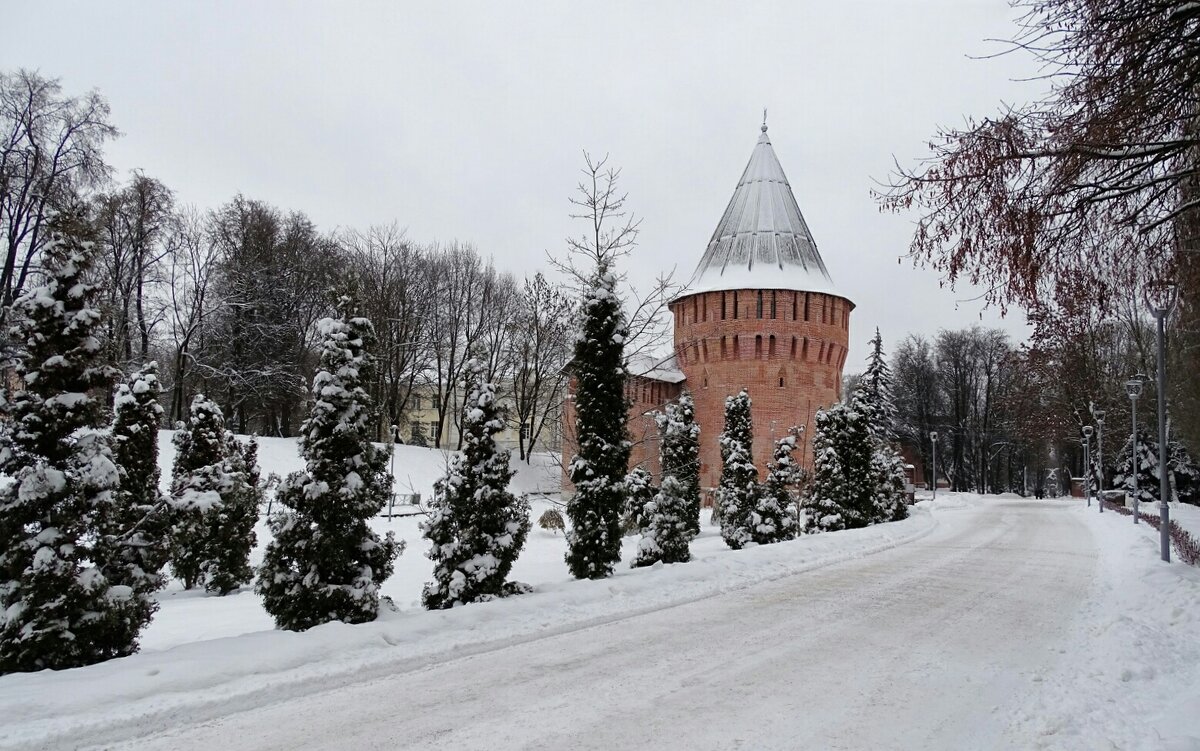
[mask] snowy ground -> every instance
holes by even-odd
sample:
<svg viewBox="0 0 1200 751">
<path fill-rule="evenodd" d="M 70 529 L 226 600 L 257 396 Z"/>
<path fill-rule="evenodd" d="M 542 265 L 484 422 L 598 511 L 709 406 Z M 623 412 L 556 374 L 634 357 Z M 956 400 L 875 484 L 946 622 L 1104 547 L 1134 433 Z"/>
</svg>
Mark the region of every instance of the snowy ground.
<svg viewBox="0 0 1200 751">
<path fill-rule="evenodd" d="M 532 595 L 429 614 L 414 605 L 429 568 L 413 519 L 391 523 L 412 545 L 388 588 L 400 607 L 371 625 L 329 624 L 299 635 L 274 631 L 252 592 L 218 598 L 168 591 L 142 654 L 84 669 L 0 677 L 0 747 L 9 748 L 456 748 L 995 748 L 1200 750 L 1200 646 L 1193 646 L 1200 619 L 1200 571 L 1180 564 L 1160 564 L 1153 530 L 1116 514 L 1099 515 L 1077 503 L 940 494 L 936 507 L 924 501 L 908 521 L 736 552 L 727 550 L 711 527 L 694 543 L 694 563 L 621 572 L 609 581 L 574 582 L 565 573 L 562 537 L 535 529 L 515 575 L 537 586 Z M 408 458 L 431 479 L 441 470 L 426 452 Z M 283 446 L 263 447 L 264 464 L 272 462 Z"/>
</svg>

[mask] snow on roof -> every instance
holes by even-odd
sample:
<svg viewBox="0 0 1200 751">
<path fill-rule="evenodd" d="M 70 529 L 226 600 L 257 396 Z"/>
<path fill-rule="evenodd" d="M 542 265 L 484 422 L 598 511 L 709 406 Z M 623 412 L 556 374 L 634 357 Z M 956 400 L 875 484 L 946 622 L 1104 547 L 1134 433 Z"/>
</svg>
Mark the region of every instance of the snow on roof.
<svg viewBox="0 0 1200 751">
<path fill-rule="evenodd" d="M 836 288 L 825 266 L 769 139 L 765 123 L 750 160 L 686 290 L 676 298 L 701 292 L 741 289 L 781 289 L 818 292 L 844 297 Z"/>
<path fill-rule="evenodd" d="M 686 380 L 686 375 L 680 370 L 674 353 L 664 356 L 638 354 L 631 356 L 628 363 L 627 370 L 630 375 L 671 383 L 679 383 Z"/>
</svg>

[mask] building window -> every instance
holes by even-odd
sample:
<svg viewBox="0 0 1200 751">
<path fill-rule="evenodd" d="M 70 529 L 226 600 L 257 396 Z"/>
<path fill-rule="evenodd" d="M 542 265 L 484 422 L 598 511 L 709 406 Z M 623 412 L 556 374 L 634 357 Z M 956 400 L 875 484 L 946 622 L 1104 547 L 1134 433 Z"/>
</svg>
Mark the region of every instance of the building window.
<svg viewBox="0 0 1200 751">
<path fill-rule="evenodd" d="M 410 436 L 410 442 L 413 444 L 419 444 L 424 441 L 424 437 L 421 432 L 420 424 L 415 422 L 411 425 Z"/>
<path fill-rule="evenodd" d="M 762 345 L 763 341 L 761 335 L 757 335 L 755 339 L 755 359 L 761 359 L 763 354 L 762 349 Z"/>
<path fill-rule="evenodd" d="M 418 395 L 412 395 L 412 410 L 421 410 L 422 408 L 421 397 Z"/>
<path fill-rule="evenodd" d="M 785 385 L 785 378 L 781 375 L 778 380 L 778 386 L 782 389 Z"/>
<path fill-rule="evenodd" d="M 810 293 L 806 292 L 804 300 L 804 309 L 803 320 L 807 323 L 810 319 Z"/>
<path fill-rule="evenodd" d="M 707 323 L 707 294 L 702 296 L 701 304 L 703 321 Z"/>
<path fill-rule="evenodd" d="M 798 296 L 798 292 L 794 292 L 793 294 L 792 319 L 793 321 L 797 320 L 799 300 Z"/>
<path fill-rule="evenodd" d="M 763 293 L 761 289 L 757 293 L 756 315 L 758 319 L 763 319 Z"/>
<path fill-rule="evenodd" d="M 738 293 L 736 290 L 733 294 L 733 317 L 735 320 L 739 318 L 738 299 Z"/>
<path fill-rule="evenodd" d="M 727 315 L 726 308 L 726 293 L 722 291 L 721 296 L 721 320 L 726 320 Z"/>
<path fill-rule="evenodd" d="M 739 339 L 738 335 L 734 335 L 732 345 L 732 355 L 734 360 L 739 359 L 740 355 L 739 343 Z"/>
<path fill-rule="evenodd" d="M 439 421 L 430 421 L 428 424 L 428 436 L 430 440 L 435 441 L 440 440 L 441 434 L 441 427 Z"/>
<path fill-rule="evenodd" d="M 775 291 L 772 291 L 771 295 L 770 316 L 771 319 L 777 319 L 777 295 Z"/>
<path fill-rule="evenodd" d="M 769 357 L 773 358 L 777 355 L 776 348 L 776 339 L 775 335 L 769 335 L 769 349 L 768 353 Z"/>
</svg>

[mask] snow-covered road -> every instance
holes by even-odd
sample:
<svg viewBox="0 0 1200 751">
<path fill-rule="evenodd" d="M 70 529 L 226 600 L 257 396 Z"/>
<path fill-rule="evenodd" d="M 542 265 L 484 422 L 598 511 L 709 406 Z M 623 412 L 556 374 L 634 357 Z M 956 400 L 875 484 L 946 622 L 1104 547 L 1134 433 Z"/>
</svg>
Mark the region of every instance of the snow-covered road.
<svg viewBox="0 0 1200 751">
<path fill-rule="evenodd" d="M 1006 501 L 950 511 L 932 534 L 894 549 L 687 604 L 462 657 L 443 659 L 389 676 L 270 704 L 196 725 L 169 727 L 129 744 L 140 749 L 275 749 L 673 748 L 950 749 L 1023 748 L 1033 745 L 1008 726 L 1016 708 L 1043 675 L 1053 675 L 1079 608 L 1096 580 L 1097 550 L 1090 528 L 1063 503 Z"/>
</svg>

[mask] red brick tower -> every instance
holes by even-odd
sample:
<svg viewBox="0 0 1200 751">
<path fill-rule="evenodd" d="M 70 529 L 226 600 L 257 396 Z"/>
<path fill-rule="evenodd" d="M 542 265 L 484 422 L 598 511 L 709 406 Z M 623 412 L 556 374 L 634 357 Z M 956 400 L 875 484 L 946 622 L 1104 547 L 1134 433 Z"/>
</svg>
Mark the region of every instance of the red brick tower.
<svg viewBox="0 0 1200 751">
<path fill-rule="evenodd" d="M 701 483 L 704 488 L 715 487 L 722 472 L 718 437 L 723 427 L 724 399 L 746 387 L 753 401 L 754 459 L 763 473 L 771 454 L 773 441 L 796 425 L 812 430 L 814 412 L 840 399 L 842 372 L 848 349 L 849 315 L 855 305 L 835 289 L 766 133 L 765 123 L 756 147 L 686 291 L 671 302 L 676 357 L 696 404 L 697 420 L 701 428 Z M 802 463 L 811 464 L 811 442 L 806 435 L 802 442 Z"/>
</svg>

